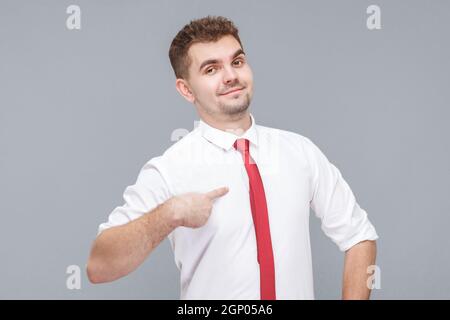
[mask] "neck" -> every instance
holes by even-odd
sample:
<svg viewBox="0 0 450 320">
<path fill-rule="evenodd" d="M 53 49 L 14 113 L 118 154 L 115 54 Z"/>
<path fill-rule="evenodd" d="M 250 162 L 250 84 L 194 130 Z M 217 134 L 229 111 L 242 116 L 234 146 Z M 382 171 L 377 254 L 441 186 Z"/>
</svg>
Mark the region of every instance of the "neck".
<svg viewBox="0 0 450 320">
<path fill-rule="evenodd" d="M 223 131 L 231 132 L 239 136 L 240 136 L 251 127 L 252 123 L 251 116 L 250 118 L 250 113 L 246 109 L 243 113 L 231 116 L 227 115 L 222 118 L 205 114 L 200 114 L 201 119 L 210 126 Z"/>
</svg>

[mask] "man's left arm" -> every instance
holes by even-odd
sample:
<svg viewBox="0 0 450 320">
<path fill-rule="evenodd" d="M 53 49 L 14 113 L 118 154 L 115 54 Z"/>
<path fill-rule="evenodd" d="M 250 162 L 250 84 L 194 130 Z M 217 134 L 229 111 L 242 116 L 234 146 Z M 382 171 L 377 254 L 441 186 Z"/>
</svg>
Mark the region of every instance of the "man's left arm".
<svg viewBox="0 0 450 320">
<path fill-rule="evenodd" d="M 370 290 L 367 285 L 368 273 L 368 266 L 375 264 L 377 232 L 369 220 L 366 211 L 360 207 L 351 189 L 336 166 L 330 162 L 320 149 L 310 139 L 304 138 L 304 149 L 311 167 L 311 187 L 312 192 L 310 206 L 321 220 L 321 228 L 338 246 L 341 251 L 345 253 L 345 259 L 342 294 L 342 299 L 368 299 L 370 295 Z"/>
<path fill-rule="evenodd" d="M 344 272 L 343 276 L 342 299 L 344 300 L 369 299 L 371 291 L 368 285 L 368 279 L 370 275 L 368 273 L 368 266 L 375 265 L 376 255 L 376 241 L 371 241 L 367 240 L 358 243 L 345 252 Z"/>
</svg>

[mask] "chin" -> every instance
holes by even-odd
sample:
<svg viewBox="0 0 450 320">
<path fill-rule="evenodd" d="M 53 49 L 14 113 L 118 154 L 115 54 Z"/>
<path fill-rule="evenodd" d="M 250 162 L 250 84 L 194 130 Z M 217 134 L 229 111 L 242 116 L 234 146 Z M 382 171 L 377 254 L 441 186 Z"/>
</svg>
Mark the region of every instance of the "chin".
<svg viewBox="0 0 450 320">
<path fill-rule="evenodd" d="M 245 103 L 246 104 L 241 104 L 222 106 L 221 108 L 224 113 L 232 115 L 233 114 L 237 114 L 245 112 L 249 107 L 249 104 Z"/>
<path fill-rule="evenodd" d="M 236 114 L 243 113 L 249 108 L 251 100 L 249 95 L 245 93 L 245 95 L 232 99 L 225 99 L 218 102 L 218 104 L 219 110 L 225 114 L 231 115 Z"/>
</svg>

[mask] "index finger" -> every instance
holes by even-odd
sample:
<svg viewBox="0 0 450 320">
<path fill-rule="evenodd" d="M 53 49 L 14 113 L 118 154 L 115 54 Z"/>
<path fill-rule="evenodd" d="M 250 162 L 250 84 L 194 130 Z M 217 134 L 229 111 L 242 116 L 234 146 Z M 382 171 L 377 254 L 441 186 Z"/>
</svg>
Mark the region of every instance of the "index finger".
<svg viewBox="0 0 450 320">
<path fill-rule="evenodd" d="M 222 188 L 218 188 L 206 193 L 206 197 L 207 196 L 212 200 L 213 200 L 220 197 L 224 195 L 229 191 L 228 187 L 220 187 Z"/>
</svg>

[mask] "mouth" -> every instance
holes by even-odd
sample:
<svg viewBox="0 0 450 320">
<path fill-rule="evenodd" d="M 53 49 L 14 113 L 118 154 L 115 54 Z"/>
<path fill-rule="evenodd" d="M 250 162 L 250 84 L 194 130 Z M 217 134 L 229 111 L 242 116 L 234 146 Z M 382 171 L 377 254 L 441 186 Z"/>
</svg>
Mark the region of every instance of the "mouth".
<svg viewBox="0 0 450 320">
<path fill-rule="evenodd" d="M 245 87 L 241 87 L 243 88 L 239 88 L 231 90 L 225 93 L 221 94 L 222 96 L 227 95 L 233 94 L 234 93 L 238 93 L 242 91 Z"/>
</svg>

